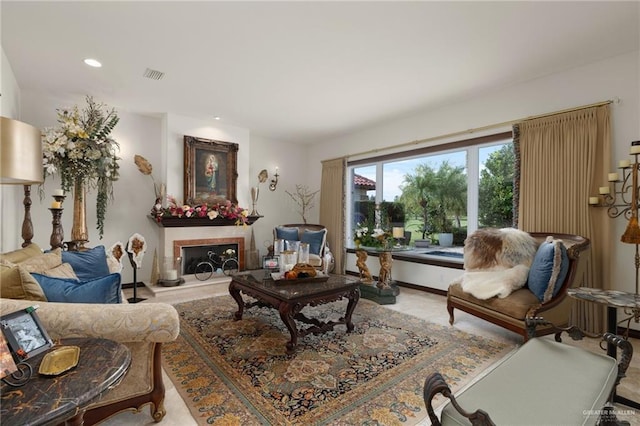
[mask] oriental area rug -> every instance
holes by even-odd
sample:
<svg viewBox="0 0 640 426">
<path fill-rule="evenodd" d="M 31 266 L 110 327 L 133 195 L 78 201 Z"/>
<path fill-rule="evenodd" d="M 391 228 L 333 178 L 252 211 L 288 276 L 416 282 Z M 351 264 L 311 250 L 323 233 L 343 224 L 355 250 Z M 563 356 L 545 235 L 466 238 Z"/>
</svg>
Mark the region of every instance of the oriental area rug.
<svg viewBox="0 0 640 426">
<path fill-rule="evenodd" d="M 180 317 L 181 332 L 177 340 L 163 345 L 163 366 L 199 425 L 414 425 L 427 417 L 422 394 L 425 379 L 431 372 L 440 371 L 455 392 L 509 352 L 512 346 L 431 323 L 378 305 L 368 300 L 360 299 L 353 315 L 354 331 L 347 334 L 345 325 L 337 325 L 334 330 L 320 335 L 311 334 L 298 339 L 297 351 L 291 355 L 286 355 L 285 346 L 290 336 L 275 309 L 255 307 L 245 310 L 242 321 L 234 321 L 232 317 L 238 305 L 229 295 L 176 304 Z M 339 318 L 345 313 L 346 300 L 304 309 L 304 315 L 322 320 Z M 435 406 L 445 402 L 443 398 Z"/>
</svg>

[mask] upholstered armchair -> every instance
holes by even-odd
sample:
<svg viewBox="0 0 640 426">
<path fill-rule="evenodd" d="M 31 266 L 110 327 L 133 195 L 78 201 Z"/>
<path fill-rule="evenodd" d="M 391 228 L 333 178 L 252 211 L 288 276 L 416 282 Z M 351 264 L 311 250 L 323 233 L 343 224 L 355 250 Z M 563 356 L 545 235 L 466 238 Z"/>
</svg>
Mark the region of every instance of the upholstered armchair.
<svg viewBox="0 0 640 426">
<path fill-rule="evenodd" d="M 325 262 L 325 258 L 329 251 L 326 243 L 327 231 L 323 225 L 315 224 L 286 224 L 274 227 L 274 240 L 278 239 L 299 241 L 309 243 L 310 250 L 309 259 L 309 263 L 316 268 L 323 268 Z"/>
</svg>

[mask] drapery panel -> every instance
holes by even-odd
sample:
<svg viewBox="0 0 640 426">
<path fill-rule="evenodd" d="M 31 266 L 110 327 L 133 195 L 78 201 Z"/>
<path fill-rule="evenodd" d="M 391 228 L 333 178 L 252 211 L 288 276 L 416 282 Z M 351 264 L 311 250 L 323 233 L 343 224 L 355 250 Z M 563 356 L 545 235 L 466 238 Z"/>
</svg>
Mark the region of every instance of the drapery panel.
<svg viewBox="0 0 640 426">
<path fill-rule="evenodd" d="M 344 244 L 345 238 L 345 190 L 346 158 L 340 158 L 337 159 L 322 161 L 321 189 L 320 194 L 320 210 L 319 215 L 320 223 L 327 228 L 327 242 L 334 257 L 335 264 L 334 273 L 345 274 L 345 267 L 344 263 L 345 255 L 345 248 Z"/>
<path fill-rule="evenodd" d="M 514 126 L 514 139 L 516 158 L 516 174 L 519 178 L 515 191 L 517 227 L 528 232 L 548 232 L 577 234 L 590 239 L 591 243 L 590 257 L 582 280 L 577 286 L 601 288 L 609 288 L 610 264 L 605 257 L 612 247 L 611 232 L 611 220 L 607 217 L 605 209 L 588 207 L 588 195 L 598 193 L 598 187 L 606 181 L 611 158 L 611 134 L 609 106 L 604 105 L 521 122 Z M 571 323 L 593 332 L 604 332 L 604 309 L 601 305 L 575 300 Z"/>
</svg>

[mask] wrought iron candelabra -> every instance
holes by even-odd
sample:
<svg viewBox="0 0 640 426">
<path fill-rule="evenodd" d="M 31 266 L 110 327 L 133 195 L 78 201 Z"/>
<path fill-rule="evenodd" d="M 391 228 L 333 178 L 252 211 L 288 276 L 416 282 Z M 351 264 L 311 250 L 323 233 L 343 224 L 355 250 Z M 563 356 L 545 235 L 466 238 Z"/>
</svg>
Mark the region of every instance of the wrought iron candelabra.
<svg viewBox="0 0 640 426">
<path fill-rule="evenodd" d="M 633 158 L 633 163 L 629 160 L 620 160 L 618 164 L 619 172 L 608 173 L 608 185 L 599 188 L 600 197 L 589 197 L 589 204 L 593 206 L 606 207 L 608 216 L 612 218 L 623 216 L 629 221 L 627 227 L 621 238 L 622 242 L 635 245 L 634 265 L 635 269 L 635 307 L 629 312 L 625 307 L 625 314 L 630 316 L 618 323 L 627 322 L 627 330 L 631 319 L 640 322 L 640 227 L 638 222 L 639 202 L 638 198 L 640 189 L 638 185 L 638 174 L 640 170 L 640 165 L 638 157 L 640 153 L 640 141 L 633 141 L 631 145 L 630 153 Z"/>
</svg>

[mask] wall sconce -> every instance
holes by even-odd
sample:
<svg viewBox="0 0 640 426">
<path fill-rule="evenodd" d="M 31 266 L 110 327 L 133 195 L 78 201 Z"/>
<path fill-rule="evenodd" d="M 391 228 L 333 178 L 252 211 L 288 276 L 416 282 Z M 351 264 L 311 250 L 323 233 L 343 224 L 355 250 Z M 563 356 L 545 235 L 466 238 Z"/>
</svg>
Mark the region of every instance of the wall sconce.
<svg viewBox="0 0 640 426">
<path fill-rule="evenodd" d="M 278 171 L 279 171 L 278 167 L 276 167 L 274 177 L 274 179 L 271 179 L 269 186 L 270 191 L 275 191 L 278 183 L 278 178 L 279 176 Z"/>
</svg>

